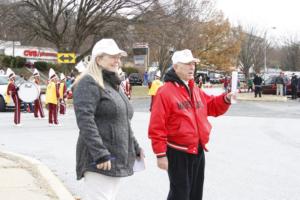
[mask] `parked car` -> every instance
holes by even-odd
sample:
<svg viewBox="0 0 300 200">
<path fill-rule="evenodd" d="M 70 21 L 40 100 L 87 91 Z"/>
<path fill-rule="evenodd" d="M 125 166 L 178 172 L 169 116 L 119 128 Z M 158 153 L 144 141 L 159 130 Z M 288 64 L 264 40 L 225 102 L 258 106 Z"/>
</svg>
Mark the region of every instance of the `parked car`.
<svg viewBox="0 0 300 200">
<path fill-rule="evenodd" d="M 222 83 L 222 82 L 224 78 L 224 76 L 222 74 L 214 72 L 210 72 L 212 73 L 209 73 L 209 82 L 212 84 L 218 84 Z"/>
<path fill-rule="evenodd" d="M 265 80 L 262 86 L 262 93 L 265 94 L 272 94 L 276 95 L 276 86 L 275 81 L 277 76 L 271 76 Z M 288 77 L 288 81 L 286 95 L 291 95 L 291 81 Z M 300 96 L 300 91 L 298 91 L 298 96 Z"/>
<path fill-rule="evenodd" d="M 143 83 L 143 81 L 141 75 L 138 73 L 133 73 L 131 74 L 130 74 L 128 78 L 130 83 L 132 86 L 135 85 L 142 85 Z"/>
</svg>

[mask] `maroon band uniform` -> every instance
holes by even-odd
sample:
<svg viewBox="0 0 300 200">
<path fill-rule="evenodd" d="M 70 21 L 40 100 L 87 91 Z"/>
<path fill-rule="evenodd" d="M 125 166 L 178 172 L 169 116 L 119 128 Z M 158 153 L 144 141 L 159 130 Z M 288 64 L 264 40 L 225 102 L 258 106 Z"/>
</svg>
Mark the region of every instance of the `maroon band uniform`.
<svg viewBox="0 0 300 200">
<path fill-rule="evenodd" d="M 14 123 L 17 124 L 15 125 L 20 124 L 20 119 L 21 107 L 20 109 L 21 105 L 21 102 L 18 96 L 17 89 L 15 85 L 14 80 L 10 80 L 10 81 L 7 88 L 7 94 L 11 96 L 15 105 L 14 118 Z"/>
<path fill-rule="evenodd" d="M 39 117 L 39 114 L 41 118 L 44 118 L 45 117 L 42 105 L 41 96 L 40 94 L 39 96 L 34 102 L 34 117 L 37 118 Z M 39 80 L 35 79 L 34 83 L 38 85 L 39 88 Z"/>
</svg>

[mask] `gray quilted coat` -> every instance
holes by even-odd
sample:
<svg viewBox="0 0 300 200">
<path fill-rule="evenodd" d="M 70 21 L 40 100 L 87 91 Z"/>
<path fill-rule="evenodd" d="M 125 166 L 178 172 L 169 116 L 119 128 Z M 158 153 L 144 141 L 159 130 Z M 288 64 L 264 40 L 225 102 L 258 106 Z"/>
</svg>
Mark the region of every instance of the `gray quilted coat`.
<svg viewBox="0 0 300 200">
<path fill-rule="evenodd" d="M 133 167 L 134 161 L 140 149 L 132 131 L 130 121 L 133 115 L 133 109 L 127 98 L 121 90 L 117 91 L 107 83 L 104 81 L 105 89 L 102 89 L 94 80 L 90 75 L 85 75 L 74 88 L 73 100 L 77 123 L 79 130 L 79 134 L 76 151 L 76 166 L 77 180 L 81 179 L 86 171 L 96 172 L 104 175 L 116 177 L 125 177 L 133 174 Z M 108 171 L 100 170 L 96 169 L 95 162 L 106 156 L 110 156 L 116 158 L 112 160 L 112 169 Z"/>
</svg>

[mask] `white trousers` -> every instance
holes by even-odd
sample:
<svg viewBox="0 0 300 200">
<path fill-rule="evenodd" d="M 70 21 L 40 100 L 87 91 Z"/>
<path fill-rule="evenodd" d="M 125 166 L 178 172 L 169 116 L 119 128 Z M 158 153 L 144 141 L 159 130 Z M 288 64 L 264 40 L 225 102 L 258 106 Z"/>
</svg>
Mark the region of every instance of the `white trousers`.
<svg viewBox="0 0 300 200">
<path fill-rule="evenodd" d="M 280 95 L 283 96 L 283 84 L 277 84 L 276 93 L 276 95 Z"/>
<path fill-rule="evenodd" d="M 121 178 L 117 177 L 112 177 L 93 172 L 85 172 L 84 175 L 84 190 L 85 195 L 83 199 L 81 200 L 115 200 L 119 187 L 119 185 Z"/>
</svg>

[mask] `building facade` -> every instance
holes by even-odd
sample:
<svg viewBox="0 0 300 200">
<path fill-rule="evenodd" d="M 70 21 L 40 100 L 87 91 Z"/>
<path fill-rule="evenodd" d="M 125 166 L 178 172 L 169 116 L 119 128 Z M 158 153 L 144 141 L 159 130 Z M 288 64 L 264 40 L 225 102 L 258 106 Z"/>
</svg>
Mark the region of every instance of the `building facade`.
<svg viewBox="0 0 300 200">
<path fill-rule="evenodd" d="M 43 61 L 41 62 L 46 62 L 57 63 L 57 52 L 55 49 L 51 48 L 39 47 L 29 46 L 25 46 L 21 45 L 21 43 L 17 41 L 0 41 L 0 54 L 8 56 L 12 56 L 16 57 L 19 56 L 25 58 L 28 62 L 33 63 Z"/>
</svg>

